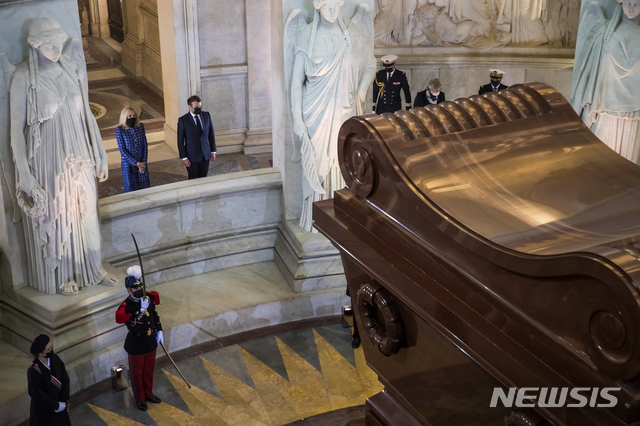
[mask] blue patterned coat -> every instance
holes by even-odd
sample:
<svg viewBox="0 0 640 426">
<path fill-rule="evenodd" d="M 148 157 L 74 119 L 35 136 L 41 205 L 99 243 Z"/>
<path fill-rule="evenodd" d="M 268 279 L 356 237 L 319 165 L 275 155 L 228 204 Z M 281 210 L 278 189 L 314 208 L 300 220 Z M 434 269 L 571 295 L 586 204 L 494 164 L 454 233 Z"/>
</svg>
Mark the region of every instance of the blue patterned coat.
<svg viewBox="0 0 640 426">
<path fill-rule="evenodd" d="M 149 171 L 148 164 L 143 174 L 137 173 L 136 166 L 138 162 L 143 162 L 147 163 L 148 151 L 148 146 L 144 126 L 142 122 L 138 128 L 131 128 L 116 127 L 116 137 L 121 156 L 121 164 L 123 180 L 125 192 L 127 192 L 150 187 Z M 131 171 L 136 169 L 136 173 Z"/>
</svg>

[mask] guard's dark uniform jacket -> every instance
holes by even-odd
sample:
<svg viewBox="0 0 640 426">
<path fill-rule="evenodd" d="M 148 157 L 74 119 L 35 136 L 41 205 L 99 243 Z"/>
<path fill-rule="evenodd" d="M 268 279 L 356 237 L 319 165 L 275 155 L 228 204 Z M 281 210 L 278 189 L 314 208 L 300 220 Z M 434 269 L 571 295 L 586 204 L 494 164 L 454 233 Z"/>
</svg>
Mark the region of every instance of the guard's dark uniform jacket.
<svg viewBox="0 0 640 426">
<path fill-rule="evenodd" d="M 36 356 L 29 368 L 27 373 L 28 381 L 28 393 L 31 398 L 29 426 L 70 426 L 70 420 L 67 408 L 59 413 L 54 413 L 59 407 L 59 402 L 67 402 L 69 399 L 69 379 L 63 362 L 57 355 L 53 354 L 50 359 L 49 368 L 42 363 L 40 359 Z"/>
<path fill-rule="evenodd" d="M 494 91 L 492 85 L 490 84 L 485 84 L 487 85 L 482 85 L 479 90 L 478 94 L 481 95 L 485 93 L 486 93 Z M 500 84 L 497 90 L 501 90 L 508 89 L 509 86 L 508 86 L 501 84 Z"/>
<path fill-rule="evenodd" d="M 155 305 L 159 304 L 159 297 L 158 293 L 153 291 L 147 293 L 150 299 L 149 307 L 146 312 L 140 314 L 141 302 L 142 299 L 135 299 L 130 296 L 122 302 L 116 313 L 116 322 L 120 324 L 126 324 L 129 331 L 125 340 L 124 348 L 129 355 L 143 355 L 154 351 L 157 347 L 156 333 L 162 330 L 160 320 L 155 308 Z"/>
<path fill-rule="evenodd" d="M 387 70 L 381 70 L 376 73 L 376 77 L 373 83 L 373 102 L 376 114 L 381 114 L 387 112 L 396 112 L 402 108 L 402 104 L 400 94 L 402 90 L 404 93 L 406 104 L 411 104 L 411 95 L 409 86 L 406 75 L 403 71 L 396 69 L 390 79 L 387 81 Z"/>
</svg>

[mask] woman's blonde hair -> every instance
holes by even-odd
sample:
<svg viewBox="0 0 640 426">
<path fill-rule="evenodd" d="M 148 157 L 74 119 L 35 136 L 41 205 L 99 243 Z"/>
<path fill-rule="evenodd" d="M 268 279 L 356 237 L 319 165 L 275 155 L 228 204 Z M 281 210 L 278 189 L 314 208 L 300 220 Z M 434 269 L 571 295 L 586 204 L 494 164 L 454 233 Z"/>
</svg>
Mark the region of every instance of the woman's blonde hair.
<svg viewBox="0 0 640 426">
<path fill-rule="evenodd" d="M 136 121 L 133 127 L 139 127 L 140 123 L 138 115 L 134 108 L 127 106 L 122 110 L 119 121 L 118 126 L 124 129 L 125 128 L 130 128 L 127 124 L 127 119 L 129 114 L 132 113 L 136 115 Z"/>
</svg>

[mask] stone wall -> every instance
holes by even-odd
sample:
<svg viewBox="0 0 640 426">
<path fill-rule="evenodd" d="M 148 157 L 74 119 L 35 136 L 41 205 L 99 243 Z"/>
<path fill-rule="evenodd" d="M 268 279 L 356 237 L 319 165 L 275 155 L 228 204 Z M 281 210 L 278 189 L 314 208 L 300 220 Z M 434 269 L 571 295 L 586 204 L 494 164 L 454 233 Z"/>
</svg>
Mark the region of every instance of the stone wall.
<svg viewBox="0 0 640 426">
<path fill-rule="evenodd" d="M 164 89 L 166 110 L 166 141 L 175 140 L 177 118 L 188 111 L 186 100 L 190 95 L 197 94 L 201 96 L 204 109 L 211 113 L 215 130 L 218 153 L 244 152 L 249 154 L 271 152 L 272 103 L 271 98 L 271 27 L 265 17 L 269 14 L 270 6 L 269 0 L 222 0 L 214 2 L 190 0 L 159 0 L 159 12 L 162 31 L 161 40 L 163 55 L 168 55 L 177 65 L 165 63 L 163 69 L 165 73 Z"/>
</svg>

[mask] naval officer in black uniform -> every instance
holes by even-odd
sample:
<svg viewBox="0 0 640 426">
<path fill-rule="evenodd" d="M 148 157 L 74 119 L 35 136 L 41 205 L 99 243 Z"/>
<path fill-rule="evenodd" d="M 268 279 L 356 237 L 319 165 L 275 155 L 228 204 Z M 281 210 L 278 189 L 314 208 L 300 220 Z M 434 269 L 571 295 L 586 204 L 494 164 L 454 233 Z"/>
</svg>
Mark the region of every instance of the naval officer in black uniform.
<svg viewBox="0 0 640 426">
<path fill-rule="evenodd" d="M 159 343 L 164 343 L 161 323 L 155 308 L 160 302 L 158 293 L 153 291 L 146 294 L 140 281 L 141 273 L 141 268 L 137 265 L 127 269 L 129 275 L 125 279 L 125 283 L 129 296 L 121 304 L 116 313 L 116 323 L 125 324 L 129 331 L 125 340 L 124 348 L 128 356 L 133 394 L 139 409 L 146 411 L 148 407 L 146 401 L 154 403 L 160 403 L 161 399 L 153 394 L 153 375 L 155 366 L 156 350 Z"/>
<path fill-rule="evenodd" d="M 385 69 L 378 71 L 373 84 L 373 97 L 374 113 L 381 114 L 387 112 L 396 112 L 402 108 L 401 98 L 400 94 L 403 90 L 407 109 L 411 109 L 411 94 L 406 74 L 402 71 L 395 68 L 395 63 L 397 59 L 397 55 L 387 55 L 381 58 Z"/>
<path fill-rule="evenodd" d="M 502 79 L 505 73 L 504 71 L 499 70 L 495 69 L 491 69 L 490 72 L 491 83 L 481 86 L 478 93 L 480 95 L 490 92 L 495 91 L 503 90 L 508 88 L 508 86 L 501 84 Z"/>
</svg>

